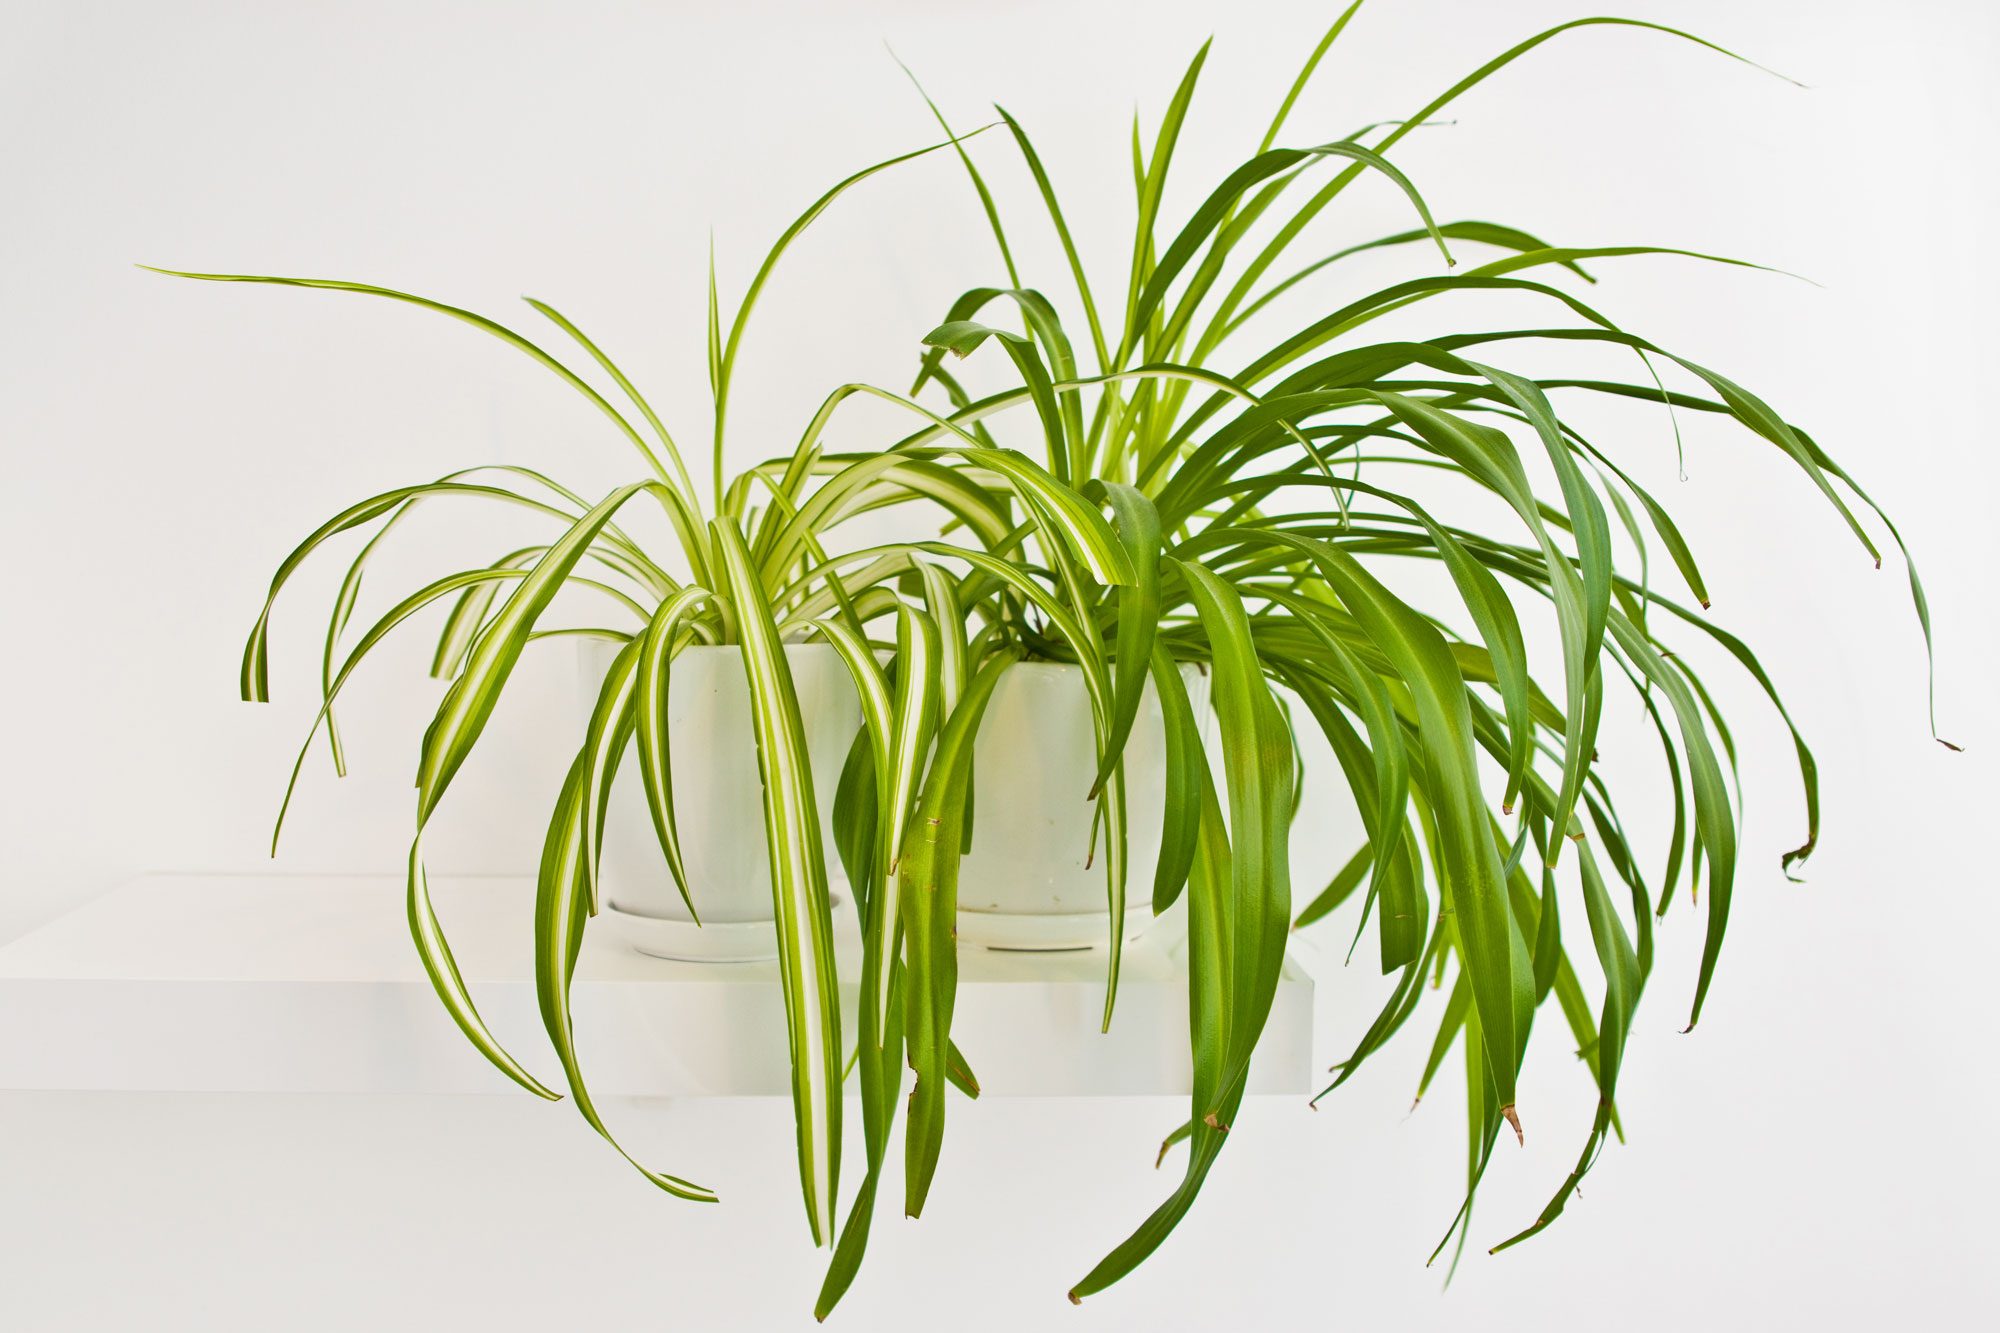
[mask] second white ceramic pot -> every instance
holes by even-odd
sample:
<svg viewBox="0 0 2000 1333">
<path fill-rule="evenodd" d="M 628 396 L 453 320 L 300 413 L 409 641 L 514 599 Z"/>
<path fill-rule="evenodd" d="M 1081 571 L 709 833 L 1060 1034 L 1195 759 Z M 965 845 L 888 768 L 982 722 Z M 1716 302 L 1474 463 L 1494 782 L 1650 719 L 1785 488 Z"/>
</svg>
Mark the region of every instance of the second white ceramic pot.
<svg viewBox="0 0 2000 1333">
<path fill-rule="evenodd" d="M 770 861 L 763 812 L 763 790 L 742 656 L 738 646 L 691 645 L 671 660 L 668 690 L 669 753 L 677 832 L 691 897 L 703 925 L 696 932 L 658 843 L 634 747 L 624 758 L 613 785 L 603 838 L 600 881 L 606 904 L 622 917 L 635 947 L 676 957 L 731 958 L 774 956 L 775 946 Z M 860 726 L 859 702 L 848 671 L 835 650 L 821 643 L 784 648 L 801 710 L 830 883 L 844 889 L 830 829 L 831 809 L 841 769 Z M 587 716 L 619 647 L 614 641 L 581 640 L 581 698 Z"/>
<path fill-rule="evenodd" d="M 1022 661 L 1007 670 L 996 685 L 974 746 L 974 835 L 972 851 L 960 861 L 958 936 L 961 942 L 997 948 L 1056 950 L 1107 944 L 1110 926 L 1102 832 L 1095 857 L 1090 854 L 1094 802 L 1087 798 L 1096 767 L 1096 732 L 1081 668 L 1072 664 Z M 1150 891 L 1162 833 L 1166 760 L 1164 727 L 1156 689 L 1149 681 L 1124 752 L 1127 824 L 1127 908 L 1123 932 L 1131 938 L 1152 919 Z M 1209 677 L 1191 662 L 1180 669 L 1199 727 L 1207 733 Z"/>
</svg>

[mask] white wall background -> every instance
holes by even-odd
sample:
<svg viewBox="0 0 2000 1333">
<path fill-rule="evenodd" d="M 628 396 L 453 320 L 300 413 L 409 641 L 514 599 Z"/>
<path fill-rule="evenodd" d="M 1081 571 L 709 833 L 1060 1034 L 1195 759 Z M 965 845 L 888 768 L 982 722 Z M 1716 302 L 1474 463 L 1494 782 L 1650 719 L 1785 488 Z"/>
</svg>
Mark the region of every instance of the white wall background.
<svg viewBox="0 0 2000 1333">
<path fill-rule="evenodd" d="M 1828 833 L 1804 887 L 1775 873 L 1800 821 L 1781 731 L 1747 726 L 1748 848 L 1725 968 L 1699 1035 L 1679 1037 L 1698 930 L 1676 914 L 1626 1068 L 1627 1148 L 1613 1149 L 1555 1232 L 1502 1258 L 1470 1257 L 1446 1295 L 1421 1262 L 1456 1207 L 1460 1133 L 1448 1089 L 1405 1118 L 1418 1050 L 1400 1052 L 1311 1116 L 1288 1101 L 1249 1114 L 1194 1218 L 1137 1278 L 1071 1312 L 1060 1293 L 1159 1193 L 1147 1146 L 1176 1116 L 1166 1105 L 992 1103 L 957 1117 L 933 1218 L 883 1227 L 842 1320 L 851 1327 L 1158 1328 L 1321 1321 L 1352 1327 L 1962 1326 L 1994 1299 L 1990 942 L 1999 926 L 1984 839 L 1992 815 L 1994 478 L 1990 416 L 1995 14 L 1970 0 L 1877 4 L 1650 2 L 1633 12 L 1702 32 L 1814 85 L 1803 91 L 1669 40 L 1596 29 L 1561 39 L 1473 95 L 1399 155 L 1443 216 L 1498 218 L 1568 243 L 1654 242 L 1742 255 L 1812 275 L 1823 287 L 1660 259 L 1605 266 L 1593 299 L 1632 326 L 1758 387 L 1868 482 L 1912 534 L 1937 610 L 1940 727 L 1969 752 L 1950 756 L 1927 738 L 1921 651 L 1896 569 L 1875 573 L 1795 475 L 1740 438 L 1696 432 L 1687 485 L 1675 486 L 1657 419 L 1616 446 L 1676 503 L 1717 592 L 1716 619 L 1755 640 L 1821 753 Z M 1217 33 L 1174 204 L 1244 152 L 1334 6 L 1296 3 L 348 4 L 6 3 L 0 48 L 0 625 L 0 940 L 145 869 L 253 869 L 314 688 L 316 624 L 336 573 L 323 565 L 276 622 L 273 707 L 235 703 L 236 654 L 277 558 L 349 499 L 483 460 L 535 463 L 595 492 L 629 472 L 617 439 L 568 391 L 462 326 L 356 297 L 174 283 L 131 263 L 371 279 L 503 315 L 524 291 L 556 302 L 638 372 L 685 438 L 701 438 L 703 254 L 712 227 L 728 292 L 794 211 L 850 168 L 931 139 L 925 114 L 880 46 L 887 37 L 963 123 L 999 99 L 1035 131 L 1087 249 L 1114 262 L 1128 226 L 1126 139 L 1133 102 L 1155 117 L 1194 44 Z M 722 1210 L 678 1208 L 623 1171 L 567 1115 L 525 1102 L 14 1096 L 0 1097 L 0 1326 L 32 1328 L 529 1327 L 578 1309 L 586 1326 L 800 1327 L 817 1279 L 795 1215 L 779 1104 L 676 1106 L 653 1120 L 735 1196 Z M 964 182 L 941 156 L 880 179 L 822 221 L 782 272 L 746 350 L 733 429 L 738 462 L 784 447 L 830 384 L 905 376 L 915 340 L 960 289 L 999 276 Z M 1404 113 L 1515 38 L 1582 10 L 1562 0 L 1373 0 L 1293 121 L 1301 142 Z M 415 642 L 357 686 L 347 783 L 310 764 L 283 869 L 395 869 L 407 834 L 408 776 L 429 693 Z M 464 870 L 516 871 L 531 863 L 568 705 L 561 661 L 534 665 L 461 797 L 439 859 Z M 1474 1238 L 1488 1244 L 1528 1218 L 1568 1165 L 1590 1107 L 1575 1070 L 1553 1049 L 1530 1065 L 1529 1146 L 1494 1167 Z M 391 566 L 499 553 L 506 537 L 442 510 Z M 1381 984 L 1360 966 L 1323 984 L 1326 1059 L 1372 1014 Z M 1376 187 L 1325 230 L 1330 245 L 1404 226 L 1400 204 Z"/>
</svg>

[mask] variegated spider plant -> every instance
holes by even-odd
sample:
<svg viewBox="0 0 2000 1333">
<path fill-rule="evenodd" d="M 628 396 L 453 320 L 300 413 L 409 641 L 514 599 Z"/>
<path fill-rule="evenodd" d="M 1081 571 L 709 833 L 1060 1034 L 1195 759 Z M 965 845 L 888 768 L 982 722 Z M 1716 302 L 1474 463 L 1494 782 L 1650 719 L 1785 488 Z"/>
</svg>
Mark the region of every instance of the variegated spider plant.
<svg viewBox="0 0 2000 1333">
<path fill-rule="evenodd" d="M 871 175 L 943 144 L 874 164 L 830 189 L 784 231 L 755 275 L 725 336 L 711 279 L 709 331 L 714 410 L 712 507 L 706 507 L 673 437 L 637 387 L 597 345 L 552 306 L 530 301 L 626 399 L 624 407 L 540 344 L 491 318 L 426 298 L 360 282 L 158 270 L 178 277 L 335 290 L 390 298 L 462 320 L 527 354 L 590 401 L 643 459 L 649 473 L 592 503 L 542 473 L 513 465 L 476 468 L 369 497 L 326 521 L 281 562 L 245 650 L 240 686 L 245 700 L 268 699 L 267 626 L 274 602 L 306 559 L 341 534 L 372 528 L 335 596 L 322 658 L 322 702 L 288 785 L 278 824 L 323 726 L 338 769 L 346 770 L 333 706 L 356 667 L 393 630 L 435 603 L 449 606 L 432 673 L 451 682 L 420 745 L 416 826 L 406 866 L 409 928 L 432 984 L 464 1035 L 514 1082 L 547 1099 L 560 1098 L 494 1037 L 473 1002 L 431 901 L 424 862 L 424 830 L 483 731 L 528 643 L 555 635 L 592 634 L 620 644 L 555 810 L 540 869 L 534 921 L 537 997 L 570 1094 L 585 1119 L 617 1147 L 593 1103 L 573 1043 L 569 988 L 585 923 L 598 909 L 598 846 L 612 782 L 627 750 L 636 753 L 669 872 L 692 909 L 675 828 L 664 706 L 673 657 L 693 642 L 740 647 L 760 759 L 804 1201 L 815 1242 L 835 1238 L 844 1051 L 826 862 L 798 704 L 782 644 L 818 637 L 838 651 L 862 700 L 862 793 L 842 788 L 842 853 L 871 867 L 897 865 L 905 812 L 934 797 L 921 780 L 966 746 L 1006 647 L 967 639 L 953 577 L 914 547 L 896 566 L 909 576 L 908 596 L 873 573 L 850 597 L 820 542 L 841 521 L 885 504 L 922 497 L 996 550 L 1027 539 L 1064 552 L 1097 584 L 1129 583 L 1135 575 L 1113 529 L 1097 508 L 1021 454 L 1000 450 L 897 395 L 850 385 L 827 400 L 774 486 L 724 485 L 723 430 L 737 350 L 755 302 L 790 243 L 841 193 Z M 362 572 L 384 536 L 426 500 L 466 496 L 523 508 L 554 522 L 554 539 L 435 580 L 405 597 L 348 642 Z M 859 905 L 867 924 L 861 1039 L 903 1029 L 895 882 L 855 863 Z M 862 391 L 903 404 L 939 429 L 935 444 L 821 466 L 819 439 L 839 403 Z M 631 505 L 660 507 L 691 576 L 678 580 L 616 521 Z M 565 589 L 603 595 L 624 623 L 589 629 L 540 629 L 541 619 Z M 650 1182 L 683 1199 L 713 1201 L 710 1189 L 632 1161 Z M 963 1059 L 940 1060 L 946 1078 L 977 1094 Z M 912 1049 L 945 1025 L 911 1014 Z M 913 975 L 939 965 L 913 949 Z M 901 914 L 926 921 L 922 897 Z M 921 847 L 900 856 L 905 865 L 929 858 Z M 927 979 L 908 994 L 940 993 Z"/>
</svg>

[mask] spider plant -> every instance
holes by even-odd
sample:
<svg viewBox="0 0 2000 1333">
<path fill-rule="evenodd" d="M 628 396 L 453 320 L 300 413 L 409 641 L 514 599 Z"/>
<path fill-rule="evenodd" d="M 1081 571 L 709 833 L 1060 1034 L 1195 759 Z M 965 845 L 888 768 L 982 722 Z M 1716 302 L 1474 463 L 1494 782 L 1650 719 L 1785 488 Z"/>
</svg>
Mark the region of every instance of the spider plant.
<svg viewBox="0 0 2000 1333">
<path fill-rule="evenodd" d="M 346 773 L 335 703 L 354 671 L 390 633 L 435 604 L 446 607 L 431 674 L 450 683 L 419 746 L 415 829 L 407 860 L 408 926 L 431 983 L 464 1036 L 509 1078 L 542 1098 L 561 1098 L 490 1031 L 461 976 L 427 887 L 424 832 L 480 737 L 518 662 L 531 643 L 586 634 L 619 646 L 552 816 L 537 881 L 533 927 L 539 1008 L 569 1095 L 590 1125 L 618 1147 L 592 1100 L 574 1045 L 569 990 L 585 926 L 599 908 L 598 856 L 610 787 L 627 752 L 636 752 L 657 835 L 678 890 L 696 912 L 678 852 L 664 706 L 674 658 L 691 644 L 736 645 L 743 660 L 760 763 L 804 1202 L 815 1243 L 833 1240 L 842 1132 L 843 1044 L 826 861 L 798 703 L 782 644 L 819 637 L 834 647 L 851 672 L 867 720 L 860 742 L 874 788 L 853 793 L 869 813 L 842 820 L 867 846 L 844 840 L 869 931 L 861 1038 L 902 1028 L 900 970 L 882 965 L 896 946 L 893 878 L 885 914 L 865 867 L 893 865 L 932 745 L 942 766 L 965 744 L 992 671 L 965 682 L 970 655 L 949 577 L 917 555 L 901 562 L 914 581 L 910 596 L 872 581 L 849 596 L 820 543 L 840 522 L 882 503 L 922 495 L 976 535 L 1001 540 L 1010 498 L 1031 515 L 1026 530 L 1109 585 L 1134 578 L 1123 548 L 1099 511 L 1021 454 L 997 452 L 966 433 L 937 447 L 843 462 L 806 498 L 794 479 L 820 470 L 817 440 L 845 389 L 814 417 L 781 485 L 758 488 L 759 473 L 726 485 L 723 430 L 738 351 L 755 302 L 790 244 L 843 192 L 875 173 L 944 146 L 940 143 L 866 167 L 825 192 L 779 236 L 725 326 L 710 269 L 708 358 L 712 391 L 712 489 L 704 497 L 660 416 L 611 358 L 553 306 L 528 300 L 626 402 L 622 405 L 545 347 L 488 316 L 405 292 L 344 280 L 154 270 L 196 280 L 269 284 L 373 295 L 452 317 L 505 342 L 560 378 L 606 418 L 645 464 L 646 473 L 593 503 L 544 473 L 515 465 L 478 467 L 371 496 L 330 517 L 280 563 L 245 649 L 240 682 L 244 700 L 268 700 L 267 630 L 273 605 L 304 561 L 346 533 L 368 531 L 334 597 L 321 654 L 321 702 L 280 804 L 279 831 L 304 764 L 324 729 L 336 770 Z M 523 509 L 549 522 L 550 539 L 437 578 L 403 597 L 358 635 L 351 634 L 363 573 L 385 537 L 425 502 L 464 497 Z M 658 507 L 676 540 L 672 553 L 649 549 L 617 522 L 631 505 Z M 581 627 L 543 628 L 543 619 L 562 593 L 592 596 L 604 614 Z M 714 1201 L 710 1189 L 632 1161 L 651 1183 L 681 1199 Z M 942 1075 L 976 1096 L 971 1070 L 951 1051 Z M 977 484 L 939 462 L 954 451 L 979 464 Z M 942 1034 L 945 1024 L 911 1015 L 912 1032 Z"/>
<path fill-rule="evenodd" d="M 1677 644 L 1706 638 L 1750 675 L 1788 729 L 1784 704 L 1748 645 L 1707 620 L 1702 573 L 1667 509 L 1555 404 L 1568 395 L 1639 399 L 1727 418 L 1789 457 L 1872 555 L 1891 524 L 1812 438 L 1729 378 L 1628 331 L 1557 283 L 1595 260 L 1679 252 L 1651 246 L 1560 247 L 1490 221 L 1437 221 L 1389 152 L 1473 86 L 1563 31 L 1606 23 L 1701 39 L 1630 19 L 1586 19 L 1542 32 L 1486 63 L 1405 119 L 1279 148 L 1293 107 L 1358 4 L 1313 48 L 1254 150 L 1176 226 L 1163 221 L 1165 186 L 1208 48 L 1195 56 L 1146 148 L 1134 134 L 1136 223 L 1117 308 L 1100 301 L 1029 134 L 1003 109 L 990 139 L 1011 142 L 1067 264 L 1059 299 L 1022 281 L 998 201 L 960 134 L 877 165 L 841 181 L 779 236 L 726 324 L 710 277 L 711 477 L 702 495 L 660 417 L 606 353 L 549 305 L 530 304 L 577 348 L 579 370 L 515 330 L 465 309 L 363 283 L 214 274 L 178 276 L 343 290 L 401 301 L 464 321 L 525 353 L 581 394 L 642 458 L 647 474 L 593 503 L 537 471 L 481 468 L 373 496 L 329 519 L 282 563 L 244 654 L 243 696 L 266 699 L 269 608 L 301 562 L 340 535 L 371 528 L 334 600 L 321 659 L 321 706 L 299 764 L 325 729 L 335 766 L 344 766 L 333 704 L 354 669 L 387 634 L 434 603 L 448 608 L 432 670 L 451 682 L 419 749 L 417 825 L 408 860 L 409 927 L 436 990 L 467 1038 L 524 1088 L 557 1098 L 489 1032 L 460 977 L 426 887 L 422 834 L 530 643 L 580 632 L 618 648 L 550 821 L 533 919 L 541 1013 L 570 1097 L 607 1140 L 573 1045 L 568 993 L 582 935 L 599 905 L 596 862 L 609 790 L 627 751 L 635 752 L 669 873 L 696 909 L 679 861 L 663 703 L 676 656 L 693 643 L 738 647 L 754 705 L 805 1209 L 815 1242 L 834 1246 L 816 1311 L 823 1319 L 853 1281 L 865 1248 L 908 1066 L 904 1211 L 921 1213 L 941 1158 L 948 1083 L 977 1094 L 970 1066 L 952 1043 L 957 863 L 975 835 L 971 755 L 984 705 L 1009 666 L 1028 657 L 1074 663 L 1092 702 L 1099 760 L 1090 778 L 1111 911 L 1104 1024 L 1114 1021 L 1126 887 L 1124 748 L 1147 689 L 1157 692 L 1168 742 L 1163 847 L 1150 872 L 1153 910 L 1187 900 L 1193 1081 L 1181 1184 L 1069 1292 L 1078 1301 L 1142 1263 L 1188 1211 L 1226 1141 L 1277 986 L 1287 935 L 1354 902 L 1356 939 L 1372 924 L 1391 996 L 1330 1085 L 1348 1080 L 1449 980 L 1422 1083 L 1462 1041 L 1469 1125 L 1465 1200 L 1440 1246 L 1467 1235 L 1473 1196 L 1504 1124 L 1521 1131 L 1516 1085 L 1533 1021 L 1549 999 L 1598 1088 L 1598 1113 L 1575 1169 L 1514 1244 L 1556 1218 L 1616 1124 L 1618 1067 L 1653 956 L 1653 924 L 1684 881 L 1709 893 L 1690 1026 L 1709 992 L 1727 925 L 1738 850 L 1732 724 Z M 844 190 L 886 167 L 950 146 L 989 217 L 1006 283 L 971 289 L 927 338 L 908 394 L 852 383 L 831 392 L 791 452 L 729 478 L 722 448 L 733 367 L 755 301 L 791 242 Z M 550 539 L 429 582 L 351 636 L 362 571 L 385 534 L 428 500 L 463 496 L 524 508 L 550 521 Z M 783 644 L 827 642 L 854 680 L 864 723 L 839 778 L 826 849 Z M 1610 681 L 1654 724 L 1674 815 L 1671 837 L 1650 856 L 1629 838 L 1593 749 Z M 1330 745 L 1367 838 L 1324 887 L 1296 902 L 1288 863 L 1290 825 L 1303 803 L 1297 729 L 1310 724 Z M 1416 226 L 1302 257 L 1308 227 L 1362 176 L 1383 177 L 1407 198 Z M 1389 313 L 1427 314 L 1496 291 L 1546 302 L 1548 323 L 1370 342 L 1367 326 Z M 1352 255 L 1424 245 L 1498 250 L 1489 262 L 1368 290 L 1336 285 Z M 853 886 L 862 934 L 856 1032 L 842 1034 L 827 877 L 832 854 Z M 1495 364 L 1512 343 L 1597 345 L 1631 355 L 1640 378 L 1531 375 Z M 915 430 L 870 451 L 830 454 L 821 443 L 840 406 L 865 396 L 913 413 Z M 866 1168 L 839 1222 L 842 1085 L 850 1061 L 860 1089 Z M 1212 673 L 1220 772 L 1211 759 L 1177 666 L 1192 661 Z M 846 549 L 836 531 L 850 518 L 911 508 L 901 541 Z M 1010 387 L 974 397 L 944 358 L 1003 351 Z M 1594 1008 L 1562 923 L 1561 897 L 1579 900 L 1601 995 Z M 659 507 L 676 539 L 673 553 L 650 549 L 617 521 L 631 504 Z M 1544 623 L 1561 644 L 1562 682 L 1546 689 L 1529 673 L 1527 637 Z M 598 598 L 608 623 L 550 630 L 542 618 L 560 594 Z M 1399 594 L 1382 575 L 1413 560 L 1443 567 L 1449 594 Z M 1809 825 L 1796 865 L 1819 836 L 1815 761 L 1793 727 Z M 1459 492 L 1482 497 L 1506 517 L 1487 531 L 1447 518 Z M 711 1191 L 634 1162 L 662 1190 L 698 1201 Z M 1655 542 L 1687 593 L 1653 587 Z M 1026 425 L 1030 453 L 1000 443 L 1003 413 Z M 1272 336 L 1271 321 L 1304 302 L 1311 317 Z M 979 322 L 989 307 L 1018 316 L 1020 330 Z"/>
<path fill-rule="evenodd" d="M 1686 1023 L 1698 1021 L 1720 961 L 1738 868 L 1737 779 L 1731 721 L 1681 647 L 1704 639 L 1749 677 L 1794 741 L 1808 828 L 1782 870 L 1805 860 L 1820 836 L 1815 759 L 1750 646 L 1708 620 L 1705 578 L 1671 513 L 1618 459 L 1634 446 L 1586 438 L 1559 399 L 1629 398 L 1726 418 L 1789 459 L 1880 566 L 1874 522 L 1901 551 L 1897 529 L 1811 436 L 1727 376 L 1630 331 L 1570 290 L 1589 263 L 1645 254 L 1740 266 L 1741 261 L 1650 245 L 1561 246 L 1489 220 L 1438 221 L 1390 151 L 1491 74 L 1561 34 L 1597 24 L 1643 29 L 1739 58 L 1691 34 L 1634 20 L 1589 17 L 1539 32 L 1471 72 L 1404 119 L 1278 147 L 1297 99 L 1355 12 L 1356 0 L 1314 46 L 1251 154 L 1170 225 L 1161 202 L 1209 48 L 1197 51 L 1147 146 L 1133 131 L 1134 241 L 1121 268 L 1094 288 L 1048 174 L 1024 126 L 995 108 L 1066 265 L 1060 298 L 1023 282 L 997 193 L 956 135 L 952 142 L 983 208 L 1006 280 L 967 291 L 928 337 L 913 391 L 945 394 L 950 410 L 881 455 L 894 458 L 969 435 L 993 450 L 1001 413 L 1018 414 L 1056 482 L 1108 515 L 1132 578 L 1108 584 L 1026 521 L 975 553 L 929 544 L 836 556 L 821 571 L 855 589 L 899 577 L 919 553 L 965 572 L 950 592 L 984 662 L 947 727 L 921 800 L 922 847 L 903 847 L 909 1062 L 918 1074 L 907 1131 L 906 1212 L 919 1213 L 938 1160 L 953 973 L 943 934 L 967 802 L 960 733 L 997 665 L 1022 655 L 1076 663 L 1093 705 L 1100 759 L 1092 790 L 1107 855 L 1107 1028 L 1116 994 L 1126 879 L 1121 751 L 1150 682 L 1169 729 L 1165 837 L 1150 883 L 1153 910 L 1188 899 L 1193 1087 L 1188 1117 L 1161 1149 L 1187 1143 L 1184 1177 L 1166 1200 L 1070 1290 L 1077 1302 L 1140 1264 L 1185 1216 L 1226 1141 L 1279 977 L 1288 930 L 1317 922 L 1357 897 L 1356 939 L 1372 921 L 1390 997 L 1325 1091 L 1348 1081 L 1448 980 L 1419 1093 L 1462 1039 L 1469 1127 L 1464 1200 L 1437 1250 L 1468 1234 L 1473 1198 L 1504 1125 L 1522 1135 L 1516 1088 L 1535 1018 L 1553 997 L 1561 1029 L 1596 1081 L 1598 1110 L 1575 1167 L 1537 1217 L 1495 1249 L 1531 1237 L 1561 1214 L 1617 1122 L 1619 1066 L 1654 956 L 1654 926 L 1682 885 L 1707 891 L 1704 939 Z M 1326 886 L 1295 900 L 1288 863 L 1289 826 L 1302 807 L 1296 729 L 1310 725 L 1330 746 L 1367 837 Z M 1629 839 L 1595 749 L 1607 695 L 1623 691 L 1650 722 L 1665 773 L 1673 831 L 1652 856 Z M 1304 252 L 1309 225 L 1367 175 L 1400 190 L 1414 216 L 1407 231 Z M 895 1106 L 892 1068 L 863 1083 L 871 1164 L 819 1310 L 852 1278 Z M 1370 338 L 1375 320 L 1463 312 L 1490 292 L 1534 299 L 1550 313 L 1521 328 L 1449 323 L 1424 337 Z M 1501 364 L 1519 343 L 1550 355 L 1581 343 L 1630 357 L 1637 379 L 1524 372 Z M 1376 289 L 1339 282 L 1356 254 L 1428 245 L 1445 267 Z M 1205 753 L 1175 662 L 1211 670 L 1221 773 Z M 998 347 L 1012 387 L 975 397 L 943 360 Z M 1442 566 L 1449 592 L 1397 593 L 1383 572 L 1414 560 Z M 1529 672 L 1527 638 L 1546 624 L 1560 646 L 1561 680 L 1546 688 Z M 1447 520 L 1469 494 L 1501 516 L 1476 527 Z M 948 466 L 976 486 L 991 455 L 964 450 Z M 1594 1006 L 1572 952 L 1586 943 L 1603 988 Z M 1651 551 L 1663 549 L 1680 588 L 1654 587 Z M 1912 565 L 1910 591 L 1928 645 L 1928 612 Z M 795 457 L 778 488 L 803 488 Z M 1460 268 L 1453 250 L 1494 256 Z"/>
</svg>

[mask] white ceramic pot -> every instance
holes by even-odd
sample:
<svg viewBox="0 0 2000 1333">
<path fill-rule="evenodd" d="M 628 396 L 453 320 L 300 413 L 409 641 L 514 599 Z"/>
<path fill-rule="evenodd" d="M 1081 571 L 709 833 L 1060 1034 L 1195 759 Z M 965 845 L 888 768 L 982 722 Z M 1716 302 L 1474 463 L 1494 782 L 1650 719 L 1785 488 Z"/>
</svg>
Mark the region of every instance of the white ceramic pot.
<svg viewBox="0 0 2000 1333">
<path fill-rule="evenodd" d="M 1071 664 L 1022 661 L 1004 672 L 988 705 L 974 748 L 974 843 L 960 865 L 958 935 L 962 942 L 999 948 L 1068 949 L 1105 944 L 1109 933 L 1106 872 L 1102 842 L 1089 866 L 1093 804 L 1087 797 L 1096 766 L 1095 731 L 1081 668 Z M 1133 937 L 1151 921 L 1150 891 L 1161 840 L 1165 783 L 1165 729 L 1155 687 L 1149 682 L 1125 750 L 1128 855 L 1126 936 Z M 1209 681 L 1204 669 L 1185 663 L 1180 670 L 1203 735 L 1207 732 Z"/>
<path fill-rule="evenodd" d="M 613 785 L 604 833 L 600 879 L 605 900 L 634 947 L 663 956 L 735 960 L 775 956 L 770 861 L 763 816 L 763 791 L 743 663 L 739 647 L 691 645 L 674 658 L 670 667 L 667 714 L 676 824 L 689 890 L 703 926 L 696 929 L 667 868 L 653 825 L 635 747 L 625 756 Z M 859 702 L 848 671 L 832 647 L 806 643 L 785 648 L 801 711 L 831 884 L 845 888 L 830 830 L 831 808 L 840 773 L 860 724 Z M 619 646 L 607 639 L 580 639 L 580 700 L 586 719 Z"/>
</svg>

